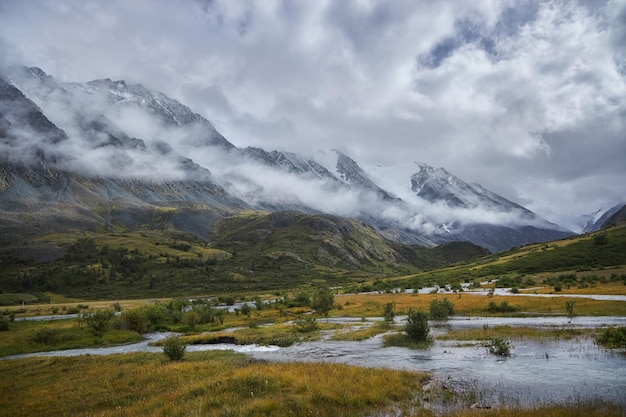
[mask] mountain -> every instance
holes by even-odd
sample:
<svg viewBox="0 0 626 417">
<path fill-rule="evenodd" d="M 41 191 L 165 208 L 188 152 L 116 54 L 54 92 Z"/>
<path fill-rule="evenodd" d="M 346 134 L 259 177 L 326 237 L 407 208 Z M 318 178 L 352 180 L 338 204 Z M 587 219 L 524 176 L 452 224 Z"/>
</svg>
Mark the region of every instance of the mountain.
<svg viewBox="0 0 626 417">
<path fill-rule="evenodd" d="M 468 184 L 444 170 L 421 164 L 410 174 L 394 182 L 381 185 L 370 168 L 366 169 L 345 153 L 335 150 L 310 156 L 259 148 L 238 148 L 221 135 L 210 122 L 181 103 L 143 85 L 103 79 L 83 83 L 58 81 L 38 68 L 15 67 L 4 70 L 0 88 L 0 150 L 3 187 L 0 191 L 0 225 L 5 231 L 24 229 L 31 233 L 70 225 L 90 230 L 95 227 L 154 228 L 172 228 L 191 233 L 206 240 L 218 220 L 244 210 L 297 211 L 311 215 L 327 214 L 358 219 L 374 227 L 384 238 L 398 243 L 431 246 L 454 241 L 469 241 L 495 252 L 515 246 L 561 238 L 572 233 L 476 184 Z"/>
<path fill-rule="evenodd" d="M 443 202 L 452 207 L 489 209 L 507 212 L 517 211 L 522 218 L 531 219 L 537 218 L 534 214 L 523 207 L 487 190 L 478 184 L 470 184 L 466 183 L 443 168 L 437 168 L 421 163 L 417 163 L 419 170 L 411 178 L 411 190 L 418 196 L 430 202 Z"/>
<path fill-rule="evenodd" d="M 606 219 L 602 225 L 602 229 L 613 226 L 626 221 L 626 205 L 622 205 L 619 209 Z"/>
<path fill-rule="evenodd" d="M 587 233 L 599 230 L 610 225 L 615 224 L 619 220 L 619 215 L 615 218 L 611 219 L 626 206 L 623 202 L 621 202 L 613 206 L 607 210 L 599 210 L 593 214 L 585 216 L 583 216 L 587 219 L 582 230 L 583 233 Z"/>
<path fill-rule="evenodd" d="M 463 224 L 453 222 L 445 225 L 445 229 L 441 229 L 437 234 L 439 239 L 460 240 L 468 240 L 496 252 L 512 246 L 521 246 L 529 243 L 555 240 L 570 236 L 572 232 L 542 218 L 529 210 L 494 193 L 477 184 L 468 184 L 450 173 L 443 168 L 435 168 L 426 164 L 418 163 L 419 170 L 411 176 L 411 191 L 418 197 L 432 203 L 438 203 L 461 212 L 465 211 L 469 213 L 484 212 L 483 217 L 488 220 L 491 216 L 500 216 L 510 218 L 506 223 L 486 222 L 475 221 Z"/>
</svg>

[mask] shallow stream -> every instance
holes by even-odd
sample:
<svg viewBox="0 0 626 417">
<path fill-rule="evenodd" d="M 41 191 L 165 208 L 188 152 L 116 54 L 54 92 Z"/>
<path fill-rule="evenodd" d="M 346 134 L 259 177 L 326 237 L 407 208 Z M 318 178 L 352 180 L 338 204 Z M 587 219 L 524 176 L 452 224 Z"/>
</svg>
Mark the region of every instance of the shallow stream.
<svg viewBox="0 0 626 417">
<path fill-rule="evenodd" d="M 488 405 L 507 404 L 531 405 L 540 403 L 603 399 L 626 406 L 626 352 L 610 351 L 597 346 L 588 338 L 576 338 L 569 340 L 513 341 L 512 357 L 502 358 L 490 354 L 478 343 L 451 341 L 436 341 L 429 349 L 415 350 L 403 348 L 382 348 L 382 334 L 363 341 L 335 341 L 328 339 L 332 332 L 326 332 L 320 341 L 299 343 L 285 348 L 274 346 L 188 345 L 188 351 L 228 349 L 249 354 L 258 359 L 285 362 L 332 362 L 361 366 L 431 372 L 442 388 L 462 392 L 471 392 L 474 400 Z M 481 328 L 501 325 L 542 327 L 567 326 L 574 328 L 594 328 L 605 325 L 626 326 L 626 317 L 576 317 L 571 324 L 566 317 L 535 317 L 531 318 L 454 318 L 442 323 L 431 323 L 431 330 L 434 335 L 465 328 Z M 161 348 L 148 345 L 152 342 L 168 337 L 167 333 L 148 334 L 145 342 L 113 347 L 80 349 L 21 355 L 15 357 L 46 356 L 103 355 L 134 352 L 162 352 Z M 363 323 L 352 318 L 331 318 L 326 321 L 361 326 L 375 321 Z"/>
</svg>

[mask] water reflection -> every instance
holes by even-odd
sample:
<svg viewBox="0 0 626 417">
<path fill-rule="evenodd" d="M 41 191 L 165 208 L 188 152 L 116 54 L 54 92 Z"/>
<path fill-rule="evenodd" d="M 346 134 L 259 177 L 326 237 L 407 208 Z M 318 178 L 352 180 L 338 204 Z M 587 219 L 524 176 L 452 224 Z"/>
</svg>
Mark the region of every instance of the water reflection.
<svg viewBox="0 0 626 417">
<path fill-rule="evenodd" d="M 495 405 L 502 402 L 524 405 L 555 401 L 603 399 L 626 405 L 626 355 L 622 352 L 608 351 L 597 346 L 588 337 L 568 340 L 529 341 L 513 341 L 512 357 L 504 359 L 491 355 L 478 342 L 436 341 L 429 349 L 419 350 L 393 347 L 382 348 L 382 334 L 360 342 L 328 340 L 331 332 L 325 332 L 321 340 L 301 343 L 283 348 L 272 346 L 196 345 L 188 347 L 188 351 L 217 350 L 233 350 L 249 354 L 258 359 L 285 362 L 332 362 L 361 366 L 430 372 L 447 385 L 472 390 L 481 401 Z M 531 318 L 454 318 L 444 323 L 432 323 L 433 334 L 466 328 L 503 325 L 545 327 L 565 325 L 576 328 L 593 328 L 604 325 L 626 326 L 626 317 L 576 317 L 571 325 L 565 317 L 535 317 Z M 160 348 L 148 344 L 169 336 L 170 333 L 149 334 L 144 342 L 121 346 L 70 350 L 23 355 L 18 356 L 48 356 L 103 355 L 134 352 L 161 352 Z M 361 321 L 350 318 L 330 318 L 325 321 L 337 323 L 347 323 L 360 326 L 374 323 L 376 320 Z"/>
</svg>

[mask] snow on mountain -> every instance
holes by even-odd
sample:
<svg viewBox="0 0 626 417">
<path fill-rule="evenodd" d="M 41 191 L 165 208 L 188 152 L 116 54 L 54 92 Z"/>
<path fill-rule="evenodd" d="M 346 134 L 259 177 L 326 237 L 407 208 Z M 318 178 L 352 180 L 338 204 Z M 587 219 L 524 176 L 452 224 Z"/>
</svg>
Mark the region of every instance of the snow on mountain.
<svg viewBox="0 0 626 417">
<path fill-rule="evenodd" d="M 582 232 L 585 233 L 596 231 L 602 228 L 606 221 L 626 205 L 626 202 L 621 202 L 608 209 L 600 209 L 594 213 L 582 216 L 583 219 L 586 220 L 582 228 Z"/>
<path fill-rule="evenodd" d="M 208 120 L 193 112 L 186 106 L 160 92 L 148 89 L 140 84 L 128 84 L 122 80 L 114 81 L 107 79 L 96 80 L 85 83 L 63 83 L 62 85 L 71 91 L 77 91 L 92 95 L 101 95 L 109 102 L 128 109 L 140 109 L 154 116 L 167 127 L 177 127 L 187 129 L 195 129 L 190 143 L 196 146 L 221 146 L 228 150 L 235 147 L 220 134 Z"/>
<path fill-rule="evenodd" d="M 50 116 L 50 125 L 66 130 L 68 140 L 54 150 L 64 154 L 69 162 L 60 168 L 106 177 L 156 181 L 205 181 L 223 189 L 224 195 L 219 201 L 235 201 L 238 208 L 244 202 L 249 207 L 271 211 L 298 210 L 313 213 L 321 212 L 360 219 L 374 226 L 390 240 L 429 245 L 455 240 L 468 240 L 494 251 L 533 242 L 563 237 L 571 233 L 477 184 L 468 184 L 444 169 L 422 164 L 391 167 L 363 167 L 344 152 L 334 150 L 306 156 L 290 152 L 252 148 L 239 149 L 219 134 L 210 122 L 179 102 L 141 85 L 105 79 L 82 83 L 59 83 L 36 67 L 9 70 L 9 79 L 34 101 L 33 107 Z M 0 132 L 11 131 L 13 122 L 0 113 Z M 17 94 L 10 87 L 4 90 Z M 188 195 L 183 189 L 179 195 Z"/>
</svg>

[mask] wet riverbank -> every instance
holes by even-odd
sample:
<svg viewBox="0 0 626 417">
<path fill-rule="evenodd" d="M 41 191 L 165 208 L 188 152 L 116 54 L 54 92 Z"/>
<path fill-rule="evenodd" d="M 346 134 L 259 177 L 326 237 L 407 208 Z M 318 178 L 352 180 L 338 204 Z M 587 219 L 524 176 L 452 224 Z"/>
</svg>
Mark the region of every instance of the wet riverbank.
<svg viewBox="0 0 626 417">
<path fill-rule="evenodd" d="M 322 332 L 322 340 L 299 343 L 286 347 L 249 345 L 241 346 L 227 344 L 187 346 L 188 351 L 215 350 L 232 350 L 248 354 L 257 359 L 281 362 L 330 362 L 369 367 L 431 372 L 444 389 L 454 389 L 469 392 L 480 402 L 493 405 L 505 403 L 510 404 L 531 405 L 541 403 L 602 399 L 626 406 L 626 353 L 617 351 L 610 351 L 597 346 L 590 338 L 580 337 L 567 340 L 529 340 L 513 341 L 512 357 L 502 358 L 489 354 L 479 341 L 436 340 L 429 349 L 383 348 L 382 334 L 359 342 L 330 340 L 331 331 Z M 626 317 L 575 317 L 572 323 L 565 317 L 498 318 L 490 317 L 456 317 L 444 322 L 431 322 L 432 334 L 442 334 L 459 329 L 492 327 L 501 325 L 541 327 L 596 328 L 602 326 L 626 326 Z M 169 333 L 146 334 L 146 340 L 129 345 L 38 353 L 1 358 L 7 360 L 19 357 L 50 356 L 104 355 L 136 352 L 162 352 L 161 348 L 150 344 L 172 335 Z M 323 322 L 361 326 L 377 322 L 335 317 L 319 320 Z M 397 318 L 398 324 L 402 324 L 402 318 Z"/>
</svg>

